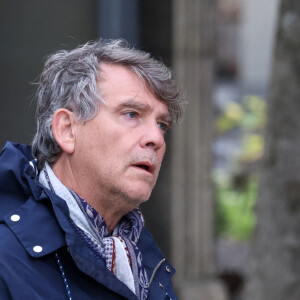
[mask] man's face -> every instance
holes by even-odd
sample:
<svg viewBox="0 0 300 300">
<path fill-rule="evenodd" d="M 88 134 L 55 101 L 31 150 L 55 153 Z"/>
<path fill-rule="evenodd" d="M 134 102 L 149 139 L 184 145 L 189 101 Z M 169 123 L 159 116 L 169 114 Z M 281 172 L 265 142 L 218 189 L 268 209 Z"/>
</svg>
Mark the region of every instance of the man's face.
<svg viewBox="0 0 300 300">
<path fill-rule="evenodd" d="M 167 106 L 153 95 L 148 89 L 143 81 L 134 73 L 121 65 L 107 64 L 101 64 L 101 78 L 98 84 L 98 89 L 105 104 L 100 104 L 99 111 L 96 117 L 84 123 L 79 122 L 76 131 L 76 141 L 74 157 L 84 170 L 83 183 L 102 197 L 117 198 L 134 205 L 140 204 L 148 199 L 156 182 L 166 148 L 164 134 L 171 121 Z"/>
</svg>

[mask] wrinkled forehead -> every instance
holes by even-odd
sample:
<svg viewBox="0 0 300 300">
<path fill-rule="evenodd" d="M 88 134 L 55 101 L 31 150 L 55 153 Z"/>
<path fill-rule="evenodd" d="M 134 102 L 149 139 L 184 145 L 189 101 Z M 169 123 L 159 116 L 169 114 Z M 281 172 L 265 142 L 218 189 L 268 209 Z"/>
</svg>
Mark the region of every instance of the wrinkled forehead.
<svg viewBox="0 0 300 300">
<path fill-rule="evenodd" d="M 99 67 L 98 76 L 99 76 L 97 81 L 98 83 L 98 88 L 103 91 L 102 85 L 105 81 L 110 80 L 114 80 L 116 84 L 121 84 L 124 77 L 129 80 L 135 82 L 133 81 L 139 82 L 141 88 L 147 89 L 152 94 L 157 97 L 155 94 L 155 92 L 151 86 L 146 78 L 139 69 L 117 63 L 100 63 Z"/>
<path fill-rule="evenodd" d="M 115 95 L 126 98 L 126 100 L 136 98 L 134 99 L 142 98 L 146 95 L 145 99 L 155 99 L 157 104 L 160 106 L 165 106 L 168 111 L 168 106 L 166 102 L 159 97 L 145 78 L 130 67 L 121 64 L 109 63 L 100 63 L 99 76 L 97 83 L 99 93 L 104 103 L 108 95 Z"/>
</svg>

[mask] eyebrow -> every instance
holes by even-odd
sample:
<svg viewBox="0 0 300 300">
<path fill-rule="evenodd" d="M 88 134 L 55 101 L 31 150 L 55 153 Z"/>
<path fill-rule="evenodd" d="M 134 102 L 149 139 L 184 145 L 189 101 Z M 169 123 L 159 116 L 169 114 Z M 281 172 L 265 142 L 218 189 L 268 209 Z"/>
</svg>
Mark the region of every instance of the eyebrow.
<svg viewBox="0 0 300 300">
<path fill-rule="evenodd" d="M 123 110 L 121 109 L 126 108 L 135 109 L 144 112 L 150 111 L 151 110 L 151 106 L 147 104 L 136 101 L 132 99 L 128 100 L 116 105 L 114 108 L 117 110 Z M 161 119 L 166 122 L 168 122 L 170 126 L 172 125 L 173 121 L 169 113 L 163 113 L 158 117 Z"/>
<path fill-rule="evenodd" d="M 146 111 L 150 111 L 151 109 L 150 105 L 136 101 L 132 99 L 125 101 L 117 105 L 117 107 L 121 109 L 124 108 L 128 108 L 137 109 L 146 112 Z"/>
</svg>

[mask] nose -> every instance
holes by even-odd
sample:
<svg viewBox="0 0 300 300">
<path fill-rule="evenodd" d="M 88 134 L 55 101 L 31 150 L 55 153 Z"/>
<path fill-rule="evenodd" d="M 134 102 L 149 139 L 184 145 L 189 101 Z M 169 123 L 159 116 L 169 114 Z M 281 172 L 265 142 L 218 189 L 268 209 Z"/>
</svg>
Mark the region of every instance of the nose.
<svg viewBox="0 0 300 300">
<path fill-rule="evenodd" d="M 160 128 L 159 128 L 157 123 L 155 121 L 155 123 L 144 127 L 143 130 L 143 132 L 141 140 L 141 147 L 143 148 L 147 148 L 149 147 L 154 149 L 155 150 L 159 149 L 164 146 L 165 146 L 165 142 L 164 135 Z"/>
</svg>

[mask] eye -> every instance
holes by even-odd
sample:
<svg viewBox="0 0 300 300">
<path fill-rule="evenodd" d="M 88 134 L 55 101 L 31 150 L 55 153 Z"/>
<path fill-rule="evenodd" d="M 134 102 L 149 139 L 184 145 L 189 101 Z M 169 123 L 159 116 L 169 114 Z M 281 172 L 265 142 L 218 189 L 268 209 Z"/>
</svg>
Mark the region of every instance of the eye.
<svg viewBox="0 0 300 300">
<path fill-rule="evenodd" d="M 128 111 L 130 112 L 126 112 L 124 115 L 131 119 L 135 119 L 138 115 L 138 113 L 133 111 Z"/>
<path fill-rule="evenodd" d="M 163 132 L 166 132 L 169 126 L 169 125 L 165 123 L 160 122 L 159 121 L 158 126 Z"/>
</svg>

